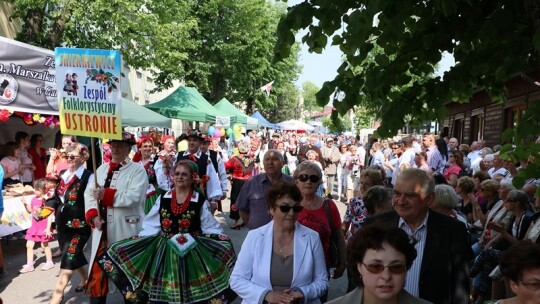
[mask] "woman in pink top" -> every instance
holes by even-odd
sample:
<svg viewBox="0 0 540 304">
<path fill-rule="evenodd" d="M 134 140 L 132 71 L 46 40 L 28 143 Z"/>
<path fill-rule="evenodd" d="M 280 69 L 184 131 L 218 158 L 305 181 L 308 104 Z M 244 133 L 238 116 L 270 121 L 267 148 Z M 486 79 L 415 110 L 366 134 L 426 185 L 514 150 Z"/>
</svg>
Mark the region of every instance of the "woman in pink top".
<svg viewBox="0 0 540 304">
<path fill-rule="evenodd" d="M 61 146 L 58 148 L 60 149 L 52 148 L 49 149 L 50 153 L 50 158 L 46 168 L 46 172 L 47 176 L 52 176 L 59 177 L 60 173 L 64 170 L 68 169 L 69 165 L 66 159 L 62 158 L 62 156 L 65 152 L 65 149 L 76 142 L 74 136 L 64 135 L 61 140 Z"/>
<path fill-rule="evenodd" d="M 447 167 L 444 171 L 444 176 L 447 180 L 448 184 L 454 187 L 457 185 L 457 181 L 459 177 L 460 172 L 464 169 L 463 156 L 461 152 L 459 151 L 452 151 L 449 158 L 449 167 Z"/>
</svg>

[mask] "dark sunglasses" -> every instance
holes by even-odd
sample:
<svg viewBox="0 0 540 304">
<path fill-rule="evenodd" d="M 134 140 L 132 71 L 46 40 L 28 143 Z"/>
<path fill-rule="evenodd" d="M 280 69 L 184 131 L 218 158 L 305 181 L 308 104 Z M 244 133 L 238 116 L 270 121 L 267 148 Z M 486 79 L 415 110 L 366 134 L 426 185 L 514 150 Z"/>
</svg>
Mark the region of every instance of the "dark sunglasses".
<svg viewBox="0 0 540 304">
<path fill-rule="evenodd" d="M 309 179 L 311 182 L 315 183 L 320 181 L 320 177 L 317 175 L 312 175 L 302 174 L 298 176 L 298 178 L 301 182 L 305 182 Z"/>
<path fill-rule="evenodd" d="M 290 205 L 280 205 L 278 206 L 281 212 L 286 213 L 290 213 L 288 212 L 292 209 L 294 213 L 297 213 L 303 210 L 304 207 L 300 205 L 288 206 Z"/>
<path fill-rule="evenodd" d="M 73 160 L 75 159 L 80 157 L 81 156 L 70 155 L 66 155 L 62 157 L 65 159 Z"/>
<path fill-rule="evenodd" d="M 402 264 L 383 265 L 381 264 L 369 264 L 369 265 L 362 263 L 370 273 L 377 274 L 382 273 L 386 267 L 393 274 L 402 274 L 406 272 L 406 265 Z"/>
</svg>

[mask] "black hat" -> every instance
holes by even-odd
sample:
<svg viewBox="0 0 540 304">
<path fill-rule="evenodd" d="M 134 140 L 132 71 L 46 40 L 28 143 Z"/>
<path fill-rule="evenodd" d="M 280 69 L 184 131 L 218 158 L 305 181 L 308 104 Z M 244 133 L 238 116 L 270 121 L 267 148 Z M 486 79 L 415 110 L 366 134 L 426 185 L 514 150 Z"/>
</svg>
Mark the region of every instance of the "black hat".
<svg viewBox="0 0 540 304">
<path fill-rule="evenodd" d="M 122 138 L 120 139 L 113 139 L 109 140 L 109 142 L 113 142 L 115 141 L 120 142 L 124 142 L 129 144 L 130 145 L 135 145 L 136 143 L 135 136 L 132 134 L 128 132 L 123 131 L 122 134 Z"/>
</svg>

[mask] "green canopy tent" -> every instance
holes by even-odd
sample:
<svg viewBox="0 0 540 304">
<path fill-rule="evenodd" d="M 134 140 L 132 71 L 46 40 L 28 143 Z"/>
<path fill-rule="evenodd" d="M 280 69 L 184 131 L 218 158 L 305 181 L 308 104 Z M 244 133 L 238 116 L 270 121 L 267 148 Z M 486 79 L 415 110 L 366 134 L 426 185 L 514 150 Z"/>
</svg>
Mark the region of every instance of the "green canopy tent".
<svg viewBox="0 0 540 304">
<path fill-rule="evenodd" d="M 232 121 L 235 116 L 236 120 L 236 123 L 245 124 L 247 129 L 253 129 L 257 128 L 258 120 L 250 117 L 237 108 L 232 104 L 225 98 L 224 98 L 214 105 L 216 109 L 226 115 L 230 115 Z"/>
<path fill-rule="evenodd" d="M 195 88 L 189 87 L 179 87 L 178 89 L 162 100 L 145 106 L 147 108 L 160 114 L 170 118 L 199 122 L 210 122 L 215 123 L 216 119 L 216 116 L 224 116 L 211 105 Z"/>
<path fill-rule="evenodd" d="M 171 128 L 172 120 L 168 118 L 142 106 L 128 100 L 122 97 L 122 125 L 132 127 L 162 127 Z"/>
</svg>

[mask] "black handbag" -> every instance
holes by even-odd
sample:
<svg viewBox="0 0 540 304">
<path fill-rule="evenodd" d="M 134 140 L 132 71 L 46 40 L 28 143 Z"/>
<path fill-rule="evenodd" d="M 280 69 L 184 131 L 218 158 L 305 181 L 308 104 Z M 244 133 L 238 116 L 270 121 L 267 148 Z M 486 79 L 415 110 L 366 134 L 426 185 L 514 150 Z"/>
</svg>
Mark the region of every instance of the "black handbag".
<svg viewBox="0 0 540 304">
<path fill-rule="evenodd" d="M 335 231 L 334 226 L 332 214 L 330 209 L 328 200 L 326 198 L 323 202 L 324 206 L 325 204 L 325 209 L 330 226 L 331 230 L 330 243 L 330 253 L 329 251 L 330 257 L 330 262 L 328 266 L 331 268 L 334 268 L 338 266 L 340 261 L 339 262 L 338 240 L 337 231 Z"/>
</svg>

